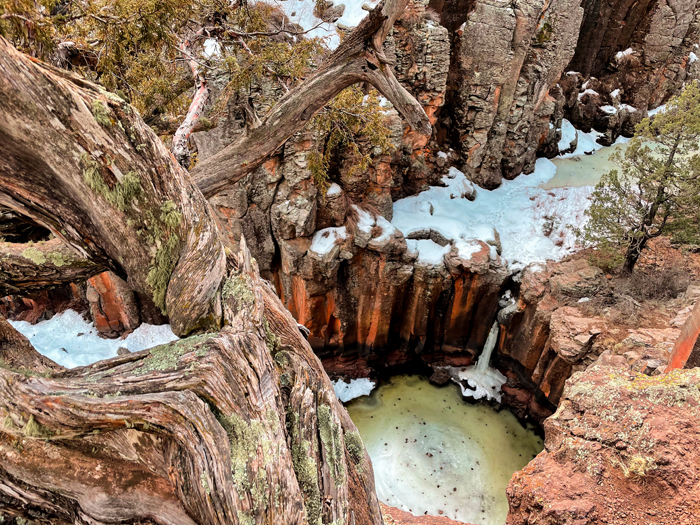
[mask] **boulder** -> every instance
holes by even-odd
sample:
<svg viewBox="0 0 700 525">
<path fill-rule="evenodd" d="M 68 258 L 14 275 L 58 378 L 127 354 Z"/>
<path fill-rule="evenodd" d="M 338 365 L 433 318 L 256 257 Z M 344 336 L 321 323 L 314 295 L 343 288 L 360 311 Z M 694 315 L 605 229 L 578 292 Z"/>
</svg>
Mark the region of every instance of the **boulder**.
<svg viewBox="0 0 700 525">
<path fill-rule="evenodd" d="M 604 366 L 595 366 L 573 375 L 569 380 L 556 413 L 545 421 L 545 450 L 511 479 L 507 492 L 510 508 L 507 525 L 525 525 L 536 523 L 590 525 L 607 524 L 628 525 L 645 523 L 663 525 L 694 525 L 700 512 L 700 391 L 700 370 L 676 370 L 671 375 L 651 377 Z"/>
</svg>

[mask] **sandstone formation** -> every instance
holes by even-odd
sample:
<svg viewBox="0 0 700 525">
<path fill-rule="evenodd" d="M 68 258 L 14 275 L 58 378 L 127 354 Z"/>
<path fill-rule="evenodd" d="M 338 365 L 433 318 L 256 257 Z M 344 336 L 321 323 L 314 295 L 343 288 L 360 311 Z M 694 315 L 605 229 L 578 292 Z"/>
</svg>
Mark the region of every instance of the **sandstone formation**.
<svg viewBox="0 0 700 525">
<path fill-rule="evenodd" d="M 310 330 L 309 341 L 332 375 L 362 376 L 401 363 L 467 366 L 480 351 L 496 314 L 502 327 L 499 349 L 503 368 L 512 378 L 503 390 L 527 410 L 542 418 L 559 400 L 566 377 L 593 362 L 604 349 L 601 340 L 602 320 L 583 311 L 577 301 L 607 288 L 600 273 L 580 262 L 549 266 L 543 274 L 531 269 L 514 278 L 486 243 L 467 261 L 451 249 L 442 264 L 425 264 L 407 249 L 405 237 L 390 224 L 393 202 L 439 182 L 451 164 L 460 168 L 474 181 L 488 188 L 532 169 L 537 155 L 557 155 L 563 117 L 585 130 L 594 128 L 603 133 L 602 142 L 611 143 L 620 133 L 629 134 L 648 109 L 663 102 L 698 71 L 693 51 L 698 38 L 698 7 L 691 0 L 599 3 L 479 0 L 456 2 L 413 0 L 383 46 L 399 81 L 420 101 L 436 131 L 431 138 L 416 134 L 391 107 L 385 113 L 394 150 L 382 153 L 369 144 L 360 145 L 374 158 L 369 169 L 350 171 L 355 159 L 341 150 L 331 168 L 331 187 L 325 195 L 314 184 L 307 158 L 320 139 L 310 131 L 300 132 L 257 170 L 209 199 L 234 242 L 244 234 L 261 270 L 296 319 Z M 87 292 L 93 317 L 102 333 L 114 335 L 133 329 L 139 322 L 163 322 L 156 309 L 103 274 L 93 278 Z M 247 125 L 239 98 L 233 96 L 216 128 L 191 135 L 200 162 L 211 157 L 238 138 Z M 246 96 L 262 115 L 284 91 L 273 81 L 254 86 Z M 412 235 L 412 239 L 430 239 L 444 247 L 451 241 L 428 229 Z M 210 87 L 214 101 L 223 82 L 213 77 Z M 327 1 L 323 16 L 335 17 L 340 11 Z M 516 304 L 506 304 L 501 297 L 511 290 Z"/>
<path fill-rule="evenodd" d="M 493 0 L 450 3 L 415 0 L 396 24 L 384 47 L 399 80 L 423 105 L 436 131 L 430 139 L 414 134 L 391 108 L 386 112 L 394 153 L 372 152 L 373 163 L 367 171 L 350 170 L 354 158 L 341 152 L 331 171 L 332 187 L 325 196 L 313 183 L 306 157 L 319 138 L 308 132 L 299 134 L 255 173 L 211 199 L 233 237 L 245 234 L 264 275 L 271 281 L 296 319 L 310 329 L 310 342 L 331 373 L 359 376 L 388 365 L 417 361 L 433 364 L 467 365 L 481 349 L 505 289 L 520 290 L 517 307 L 503 318 L 502 353 L 512 358 L 513 375 L 554 404 L 562 393 L 564 379 L 574 370 L 594 360 L 597 323 L 576 311 L 551 312 L 569 303 L 556 297 L 583 298 L 594 281 L 601 287 L 600 275 L 580 275 L 567 284 L 565 269 L 541 295 L 535 288 L 536 277 L 526 274 L 521 285 L 513 286 L 508 270 L 486 245 L 467 262 L 451 253 L 440 266 L 421 263 L 407 249 L 404 237 L 391 226 L 392 202 L 437 183 L 451 164 L 461 168 L 474 181 L 489 188 L 532 168 L 538 155 L 557 155 L 563 117 L 585 130 L 597 128 L 609 144 L 621 133 L 629 134 L 648 109 L 662 102 L 696 71 L 691 53 L 699 32 L 695 3 L 687 0 L 671 7 L 653 2 L 628 8 L 623 1 L 604 6 L 560 0 L 507 3 Z M 212 131 L 193 134 L 201 159 L 214 154 L 244 128 L 244 120 L 234 101 L 228 118 Z M 279 89 L 271 83 L 257 88 L 252 97 L 269 101 Z M 427 230 L 414 238 L 431 239 L 444 247 L 449 241 Z M 555 335 L 573 328 L 582 331 L 568 342 Z M 639 42 L 645 53 L 616 55 Z"/>
<path fill-rule="evenodd" d="M 523 525 L 536 523 L 590 525 L 626 524 L 690 525 L 696 523 L 700 510 L 698 495 L 700 491 L 697 454 L 700 431 L 698 427 L 700 374 L 697 370 L 676 370 L 667 375 L 651 377 L 607 366 L 595 366 L 573 376 L 568 382 L 558 409 L 544 424 L 546 436 L 545 450 L 512 478 L 507 491 L 510 507 L 507 525 Z"/>
</svg>

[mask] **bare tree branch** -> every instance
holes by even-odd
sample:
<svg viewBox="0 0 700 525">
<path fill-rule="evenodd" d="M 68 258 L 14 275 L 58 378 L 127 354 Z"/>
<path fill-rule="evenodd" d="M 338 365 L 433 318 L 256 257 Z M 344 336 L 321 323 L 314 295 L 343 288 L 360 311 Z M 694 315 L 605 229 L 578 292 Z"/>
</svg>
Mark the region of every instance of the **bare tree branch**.
<svg viewBox="0 0 700 525">
<path fill-rule="evenodd" d="M 209 97 L 208 81 L 205 74 L 196 60 L 192 57 L 191 48 L 194 42 L 204 33 L 204 29 L 202 28 L 197 31 L 192 33 L 181 43 L 179 47 L 191 70 L 195 85 L 195 93 L 184 120 L 175 133 L 173 138 L 171 150 L 179 164 L 186 168 L 189 168 L 190 162 L 190 155 L 187 143 L 189 137 L 203 112 Z"/>
<path fill-rule="evenodd" d="M 258 166 L 296 132 L 302 129 L 318 110 L 342 90 L 351 85 L 360 82 L 367 82 L 373 85 L 390 101 L 418 133 L 431 134 L 431 124 L 421 105 L 400 84 L 393 74 L 382 49 L 382 44 L 400 13 L 405 9 L 408 0 L 385 0 L 372 10 L 321 66 L 319 70 L 284 96 L 269 112 L 258 127 L 250 129 L 235 142 L 214 156 L 197 164 L 191 174 L 203 194 L 208 197 L 240 179 Z"/>
<path fill-rule="evenodd" d="M 79 256 L 68 246 L 59 239 L 53 239 L 48 241 L 29 244 L 0 243 L 0 297 L 8 295 L 21 294 L 42 290 L 85 280 L 106 270 L 105 267 L 90 260 Z"/>
</svg>

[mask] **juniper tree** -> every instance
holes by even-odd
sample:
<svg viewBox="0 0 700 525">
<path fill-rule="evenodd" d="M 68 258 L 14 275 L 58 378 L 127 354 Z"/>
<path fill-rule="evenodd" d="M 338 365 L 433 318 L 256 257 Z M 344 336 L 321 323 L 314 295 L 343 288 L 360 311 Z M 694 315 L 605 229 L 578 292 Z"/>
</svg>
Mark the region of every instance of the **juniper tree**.
<svg viewBox="0 0 700 525">
<path fill-rule="evenodd" d="M 668 102 L 665 111 L 642 121 L 637 127 L 633 138 L 624 153 L 616 152 L 610 158 L 619 167 L 603 175 L 592 195 L 592 203 L 587 212 L 588 222 L 578 233 L 585 244 L 606 251 L 624 252 L 623 270 L 632 272 L 641 254 L 650 240 L 661 235 L 670 235 L 675 242 L 696 243 L 700 235 L 700 143 L 700 86 L 697 81 L 686 87 L 681 94 Z"/>
<path fill-rule="evenodd" d="M 431 125 L 420 104 L 397 81 L 381 46 L 406 5 L 406 0 L 382 0 L 323 62 L 219 153 L 201 161 L 189 172 L 176 162 L 133 105 L 91 81 L 21 54 L 0 35 L 0 205 L 51 231 L 56 239 L 39 247 L 1 243 L 4 281 L 15 289 L 48 287 L 108 268 L 127 280 L 136 292 L 150 295 L 168 316 L 174 333 L 184 338 L 177 343 L 67 371 L 43 372 L 27 361 L 17 362 L 24 370 L 0 366 L 0 485 L 4 488 L 3 513 L 50 523 L 174 523 L 191 525 L 245 523 L 350 523 L 380 525 L 381 519 L 368 456 L 346 446 L 342 435 L 357 432 L 314 353 L 272 289 L 262 280 L 242 238 L 237 248 L 221 230 L 207 199 L 252 172 L 337 95 L 355 83 L 370 83 L 395 106 L 416 132 L 431 135 Z M 21 271 L 31 262 L 31 274 Z"/>
</svg>

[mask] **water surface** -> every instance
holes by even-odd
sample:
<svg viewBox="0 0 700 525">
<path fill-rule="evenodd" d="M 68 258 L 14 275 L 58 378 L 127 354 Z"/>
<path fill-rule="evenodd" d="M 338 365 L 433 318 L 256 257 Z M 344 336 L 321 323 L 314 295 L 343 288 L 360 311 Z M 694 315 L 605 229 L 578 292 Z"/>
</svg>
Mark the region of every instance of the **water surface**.
<svg viewBox="0 0 700 525">
<path fill-rule="evenodd" d="M 531 430 L 525 429 L 508 410 L 497 411 L 487 404 L 471 404 L 464 402 L 457 384 L 441 388 L 432 385 L 424 378 L 416 376 L 398 376 L 373 392 L 371 396 L 357 399 L 348 404 L 348 411 L 359 430 L 373 463 L 378 496 L 382 502 L 417 514 L 443 515 L 456 520 L 478 525 L 501 525 L 505 523 L 508 507 L 505 490 L 513 473 L 522 468 L 543 448 L 542 440 Z"/>
<path fill-rule="evenodd" d="M 557 158 L 551 159 L 556 166 L 556 175 L 539 187 L 546 189 L 551 189 L 567 187 L 595 186 L 599 181 L 602 175 L 613 169 L 618 169 L 609 158 L 616 150 L 623 154 L 627 147 L 627 143 L 620 143 L 602 149 L 591 155 L 578 155 L 573 157 Z"/>
</svg>

